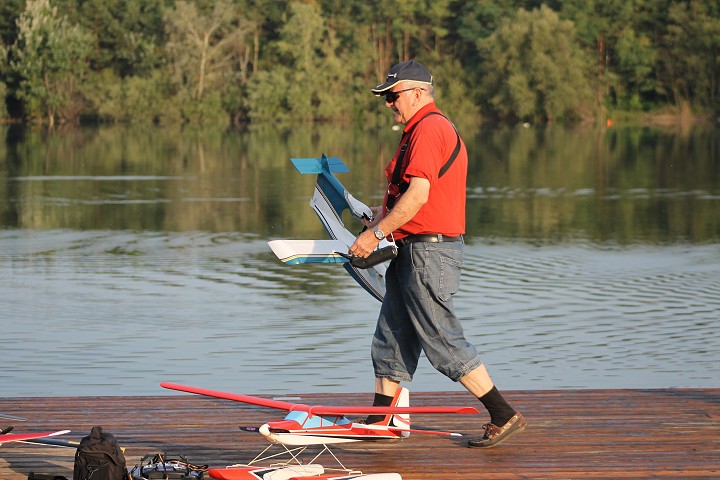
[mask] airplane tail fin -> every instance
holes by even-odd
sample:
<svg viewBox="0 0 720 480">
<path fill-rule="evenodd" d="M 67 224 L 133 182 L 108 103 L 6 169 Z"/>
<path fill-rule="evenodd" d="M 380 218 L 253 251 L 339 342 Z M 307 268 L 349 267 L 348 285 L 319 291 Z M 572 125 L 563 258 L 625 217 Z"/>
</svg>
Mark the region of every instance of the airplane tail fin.
<svg viewBox="0 0 720 480">
<path fill-rule="evenodd" d="M 409 413 L 404 413 L 402 414 L 397 414 L 389 415 L 385 418 L 386 425 L 394 427 L 403 430 L 410 430 L 410 417 Z M 394 407 L 409 407 L 409 392 L 407 388 L 399 387 L 395 395 L 392 405 Z M 410 436 L 410 431 L 401 433 L 403 437 Z"/>
<path fill-rule="evenodd" d="M 336 157 L 327 157 L 324 153 L 321 158 L 291 158 L 292 163 L 301 174 L 320 174 L 324 171 L 331 173 L 346 173 L 350 171 L 348 167 L 344 164 L 340 158 Z"/>
<path fill-rule="evenodd" d="M 291 162 L 301 174 L 317 174 L 316 193 L 321 198 L 312 198 L 311 205 L 330 234 L 334 238 L 332 230 L 328 224 L 326 218 L 327 212 L 321 212 L 318 204 L 329 203 L 337 220 L 342 224 L 342 214 L 344 210 L 349 210 L 352 215 L 359 219 L 372 216 L 372 211 L 364 204 L 353 197 L 333 174 L 338 173 L 346 173 L 350 170 L 339 157 L 328 157 L 323 153 L 321 158 L 291 158 Z"/>
</svg>

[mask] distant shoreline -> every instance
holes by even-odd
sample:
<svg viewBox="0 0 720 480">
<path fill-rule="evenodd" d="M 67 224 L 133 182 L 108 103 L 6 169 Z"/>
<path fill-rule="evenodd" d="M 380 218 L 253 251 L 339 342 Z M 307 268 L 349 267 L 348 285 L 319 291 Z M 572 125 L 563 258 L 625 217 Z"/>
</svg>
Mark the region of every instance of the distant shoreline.
<svg viewBox="0 0 720 480">
<path fill-rule="evenodd" d="M 685 127 L 699 125 L 708 126 L 720 124 L 720 116 L 716 116 L 711 112 L 693 113 L 688 106 L 676 107 L 666 107 L 660 109 L 642 112 L 619 110 L 608 110 L 603 114 L 596 117 L 589 117 L 579 123 L 589 125 L 594 123 L 608 127 L 627 126 L 670 127 L 680 126 Z M 55 127 L 66 127 L 70 126 L 85 127 L 94 127 L 106 125 L 124 125 L 130 127 L 134 125 L 133 123 L 92 121 L 77 123 L 57 123 Z M 1 117 L 0 125 L 49 126 L 48 124 L 16 117 Z M 478 125 L 511 126 L 518 122 L 491 120 L 480 118 Z M 244 123 L 241 128 L 269 124 L 269 122 Z M 542 122 L 534 125 L 551 125 L 557 122 Z M 574 122 L 558 122 L 556 123 L 571 126 Z M 468 118 L 464 120 L 474 123 L 476 121 Z M 322 122 L 316 124 L 321 127 Z M 463 119 L 458 118 L 461 124 Z"/>
<path fill-rule="evenodd" d="M 625 125 L 650 126 L 668 127 L 675 126 L 711 125 L 720 122 L 720 117 L 714 118 L 713 114 L 709 112 L 704 112 L 696 114 L 692 112 L 689 106 L 685 105 L 677 108 L 670 108 L 666 107 L 658 110 L 643 112 L 637 112 L 617 110 L 607 112 L 607 118 L 608 126 L 612 126 L 620 124 Z"/>
</svg>

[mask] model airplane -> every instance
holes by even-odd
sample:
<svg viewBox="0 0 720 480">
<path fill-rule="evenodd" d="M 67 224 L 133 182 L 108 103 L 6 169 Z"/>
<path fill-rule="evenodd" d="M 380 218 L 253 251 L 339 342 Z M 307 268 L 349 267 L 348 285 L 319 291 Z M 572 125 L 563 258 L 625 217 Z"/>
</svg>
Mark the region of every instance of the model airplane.
<svg viewBox="0 0 720 480">
<path fill-rule="evenodd" d="M 166 382 L 160 384 L 163 388 L 287 411 L 285 419 L 268 422 L 258 427 L 240 427 L 243 431 L 258 432 L 272 444 L 248 464 L 241 464 L 219 469 L 210 469 L 208 473 L 213 478 L 220 480 L 287 480 L 307 478 L 326 480 L 366 479 L 371 480 L 402 480 L 398 473 L 365 474 L 346 468 L 330 450 L 327 445 L 363 441 L 386 441 L 406 438 L 412 432 L 448 436 L 462 436 L 458 433 L 410 428 L 410 414 L 478 414 L 478 410 L 472 407 L 443 406 L 439 407 L 409 407 L 409 390 L 400 386 L 390 407 L 344 406 L 314 406 L 233 393 L 212 390 Z M 282 463 L 268 466 L 257 466 L 256 462 L 271 459 L 278 455 L 264 456 L 273 445 L 281 445 L 294 463 Z M 340 466 L 343 474 L 323 475 L 325 468 L 313 462 L 325 452 L 329 453 Z M 385 415 L 381 422 L 371 424 L 359 423 L 347 419 L 344 415 Z M 319 445 L 323 448 L 309 463 L 300 463 L 298 457 L 311 445 Z"/>
<path fill-rule="evenodd" d="M 241 427 L 246 431 L 258 432 L 272 443 L 291 446 L 324 445 L 363 441 L 394 440 L 405 438 L 411 433 L 418 433 L 448 436 L 462 436 L 458 433 L 410 428 L 410 414 L 478 414 L 478 410 L 472 407 L 443 406 L 439 407 L 409 407 L 409 391 L 403 387 L 399 388 L 390 407 L 368 406 L 313 406 L 232 393 L 218 391 L 166 382 L 159 384 L 164 388 L 288 411 L 287 416 L 282 420 L 268 422 L 259 427 Z M 347 419 L 344 415 L 386 415 L 383 421 L 371 424 L 357 423 Z"/>
<path fill-rule="evenodd" d="M 275 240 L 268 242 L 272 250 L 281 261 L 290 265 L 310 263 L 341 263 L 354 280 L 374 297 L 381 301 L 385 292 L 384 276 L 389 262 L 382 263 L 366 269 L 354 267 L 345 255 L 357 237 L 347 229 L 343 221 L 343 214 L 347 209 L 351 216 L 359 220 L 372 218 L 372 212 L 370 208 L 353 197 L 333 174 L 349 172 L 348 168 L 341 159 L 324 155 L 320 158 L 292 158 L 292 163 L 301 174 L 317 174 L 317 179 L 313 196 L 309 202 L 332 240 Z M 378 248 L 387 247 L 391 243 L 383 239 Z"/>
<path fill-rule="evenodd" d="M 4 429 L 0 433 L 0 446 L 4 443 L 15 442 L 20 442 L 45 438 L 65 434 L 70 432 L 70 430 L 66 430 L 51 432 L 28 433 L 20 434 L 15 434 L 7 433 L 12 430 L 12 426 Z"/>
</svg>

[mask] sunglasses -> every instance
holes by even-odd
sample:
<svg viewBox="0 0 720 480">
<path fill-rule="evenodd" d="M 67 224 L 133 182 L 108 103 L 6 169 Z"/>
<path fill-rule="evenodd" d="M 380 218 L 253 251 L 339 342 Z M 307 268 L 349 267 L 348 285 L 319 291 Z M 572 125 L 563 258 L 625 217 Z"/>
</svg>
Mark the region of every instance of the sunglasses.
<svg viewBox="0 0 720 480">
<path fill-rule="evenodd" d="M 398 91 L 392 92 L 392 91 L 385 94 L 385 101 L 392 104 L 393 103 L 399 98 L 400 94 L 404 92 L 413 90 L 418 87 L 415 87 L 411 88 L 405 89 Z"/>
</svg>

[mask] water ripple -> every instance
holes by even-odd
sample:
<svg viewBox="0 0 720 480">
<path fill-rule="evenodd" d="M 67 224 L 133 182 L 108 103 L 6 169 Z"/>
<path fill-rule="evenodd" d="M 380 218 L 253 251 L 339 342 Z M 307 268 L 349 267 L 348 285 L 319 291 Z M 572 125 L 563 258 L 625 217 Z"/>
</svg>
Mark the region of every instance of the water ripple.
<svg viewBox="0 0 720 480">
<path fill-rule="evenodd" d="M 336 265 L 286 266 L 276 260 L 264 240 L 251 235 L 197 232 L 172 233 L 115 231 L 28 231 L 0 230 L 0 267 L 3 271 L 0 346 L 0 396 L 158 394 L 160 380 L 179 381 L 242 392 L 287 394 L 311 391 L 365 391 L 373 388 L 369 346 L 379 306 Z M 717 245 L 620 247 L 589 245 L 532 246 L 514 243 L 487 245 L 472 239 L 466 250 L 462 288 L 455 301 L 469 339 L 478 346 L 497 384 L 503 388 L 523 389 L 560 388 L 717 387 L 720 372 L 715 352 L 720 351 L 720 249 Z M 438 374 L 423 360 L 412 386 L 415 390 L 449 390 L 461 388 Z"/>
</svg>

